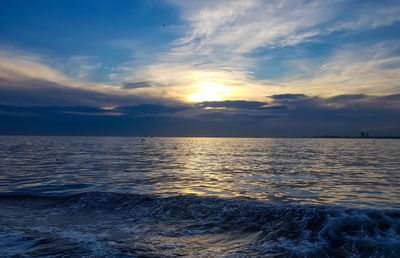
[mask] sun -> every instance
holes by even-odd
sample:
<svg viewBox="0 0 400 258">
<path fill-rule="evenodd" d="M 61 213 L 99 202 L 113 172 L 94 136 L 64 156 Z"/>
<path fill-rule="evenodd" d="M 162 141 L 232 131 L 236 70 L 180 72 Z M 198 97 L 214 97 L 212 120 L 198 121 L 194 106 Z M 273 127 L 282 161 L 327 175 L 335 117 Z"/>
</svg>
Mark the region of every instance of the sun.
<svg viewBox="0 0 400 258">
<path fill-rule="evenodd" d="M 229 87 L 213 82 L 202 82 L 194 86 L 195 87 L 197 88 L 197 91 L 187 96 L 188 101 L 194 102 L 213 101 L 220 101 L 224 98 L 228 96 L 232 93 Z"/>
</svg>

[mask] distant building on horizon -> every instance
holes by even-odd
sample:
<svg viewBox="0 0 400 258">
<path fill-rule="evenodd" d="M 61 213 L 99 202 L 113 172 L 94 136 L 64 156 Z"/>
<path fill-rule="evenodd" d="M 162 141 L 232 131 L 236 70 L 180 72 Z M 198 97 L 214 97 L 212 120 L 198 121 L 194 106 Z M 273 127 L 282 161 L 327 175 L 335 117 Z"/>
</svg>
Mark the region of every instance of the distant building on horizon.
<svg viewBox="0 0 400 258">
<path fill-rule="evenodd" d="M 360 133 L 360 137 L 363 138 L 369 137 L 369 133 L 367 132 L 361 131 Z"/>
</svg>

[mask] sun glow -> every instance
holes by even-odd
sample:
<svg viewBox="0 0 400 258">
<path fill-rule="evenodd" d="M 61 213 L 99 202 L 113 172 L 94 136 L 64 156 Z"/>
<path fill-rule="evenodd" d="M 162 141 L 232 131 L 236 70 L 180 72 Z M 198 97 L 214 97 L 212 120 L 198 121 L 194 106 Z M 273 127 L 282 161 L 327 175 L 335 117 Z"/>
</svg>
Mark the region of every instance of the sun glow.
<svg viewBox="0 0 400 258">
<path fill-rule="evenodd" d="M 231 95 L 232 93 L 231 89 L 229 87 L 213 82 L 202 82 L 198 84 L 193 87 L 196 87 L 197 91 L 187 96 L 187 99 L 192 102 L 214 101 L 220 101 L 224 98 Z"/>
</svg>

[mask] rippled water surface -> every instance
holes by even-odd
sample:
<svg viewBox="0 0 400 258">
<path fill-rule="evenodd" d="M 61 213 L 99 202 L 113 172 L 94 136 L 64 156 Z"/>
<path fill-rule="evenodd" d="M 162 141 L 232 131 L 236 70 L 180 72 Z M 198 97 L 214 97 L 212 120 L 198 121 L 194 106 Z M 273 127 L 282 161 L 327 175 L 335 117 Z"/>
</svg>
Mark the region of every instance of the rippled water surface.
<svg viewBox="0 0 400 258">
<path fill-rule="evenodd" d="M 274 256 L 279 257 L 400 257 L 400 140 L 368 139 L 255 139 L 233 138 L 149 138 L 113 137 L 4 137 L 0 138 L 0 256 L 36 256 L 153 257 L 167 256 L 234 257 Z"/>
<path fill-rule="evenodd" d="M 46 195 L 63 195 L 91 191 L 105 191 L 153 194 L 168 196 L 180 194 L 193 194 L 205 196 L 234 197 L 248 197 L 261 200 L 284 201 L 307 203 L 330 203 L 347 205 L 389 208 L 400 208 L 400 140 L 366 139 L 267 139 L 207 138 L 146 138 L 145 143 L 138 138 L 104 137 L 0 137 L 0 193 L 24 193 Z"/>
</svg>

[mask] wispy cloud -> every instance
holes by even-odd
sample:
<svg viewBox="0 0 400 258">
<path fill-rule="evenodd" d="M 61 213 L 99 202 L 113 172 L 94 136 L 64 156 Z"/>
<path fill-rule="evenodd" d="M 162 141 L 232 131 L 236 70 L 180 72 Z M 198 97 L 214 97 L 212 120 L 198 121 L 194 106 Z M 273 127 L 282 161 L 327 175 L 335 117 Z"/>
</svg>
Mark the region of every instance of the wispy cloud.
<svg viewBox="0 0 400 258">
<path fill-rule="evenodd" d="M 36 79 L 44 79 L 50 81 L 68 81 L 68 78 L 58 71 L 44 64 L 42 59 L 38 56 L 30 53 L 24 52 L 7 47 L 3 47 L 0 51 L 0 77 L 4 80 L 16 81 L 16 82 L 20 81 Z"/>
<path fill-rule="evenodd" d="M 84 70 L 78 72 L 75 77 L 68 76 L 60 70 L 52 67 L 47 64 L 46 58 L 33 54 L 10 48 L 3 48 L 0 52 L 0 102 L 4 104 L 37 105 L 92 105 L 100 107 L 104 106 L 123 105 L 158 102 L 164 103 L 172 101 L 159 92 L 155 93 L 144 91 L 134 88 L 124 87 L 124 85 L 118 84 L 97 83 L 88 81 L 84 78 L 93 67 L 90 65 L 83 65 L 76 67 Z M 73 57 L 72 59 L 79 63 L 86 63 L 88 57 Z"/>
<path fill-rule="evenodd" d="M 345 29 L 359 30 L 387 25 L 400 20 L 400 5 L 394 1 L 367 1 L 363 2 L 336 0 L 332 1 L 292 1 L 288 0 L 264 1 L 201 1 L 202 5 L 192 1 L 173 1 L 182 7 L 183 17 L 188 23 L 188 29 L 185 37 L 180 38 L 176 43 L 181 46 L 173 50 L 186 54 L 199 53 L 207 54 L 214 51 L 225 51 L 231 53 L 248 53 L 260 47 L 275 47 L 293 45 L 309 40 L 315 36 Z"/>
<path fill-rule="evenodd" d="M 285 62 L 295 69 L 278 78 L 260 78 L 254 73 L 259 66 L 279 49 L 294 48 L 305 42 L 314 43 L 336 32 L 354 33 L 390 25 L 400 21 L 400 6 L 397 1 L 347 1 L 339 0 L 329 1 L 277 0 L 267 1 L 256 0 L 248 1 L 167 1 L 180 9 L 182 24 L 175 27 L 181 30 L 175 40 L 160 47 L 154 52 L 139 39 L 115 39 L 110 43 L 113 47 L 131 50 L 130 61 L 115 66 L 108 70 L 110 81 L 104 83 L 90 82 L 91 75 L 102 66 L 101 59 L 97 57 L 80 55 L 71 56 L 65 64 L 56 69 L 42 56 L 6 49 L 0 52 L 0 88 L 13 90 L 34 87 L 51 87 L 96 93 L 108 100 L 100 105 L 121 105 L 121 98 L 134 101 L 144 100 L 179 101 L 187 101 L 187 96 L 198 89 L 197 85 L 202 82 L 211 82 L 229 87 L 233 92 L 224 99 L 265 101 L 267 96 L 275 94 L 292 93 L 326 96 L 341 94 L 390 94 L 399 92 L 400 56 L 400 44 L 398 39 L 368 45 L 358 42 L 348 42 L 333 46 L 323 59 L 302 58 L 297 56 L 289 57 Z M 118 99 L 113 102 L 108 99 Z"/>
<path fill-rule="evenodd" d="M 89 78 L 93 71 L 94 71 L 100 68 L 102 64 L 101 63 L 98 56 L 76 56 L 76 55 L 69 58 L 64 66 L 64 70 L 66 70 L 66 73 L 73 77 L 83 80 L 88 80 L 91 78 Z"/>
<path fill-rule="evenodd" d="M 357 3 L 357 5 L 353 8 L 347 8 L 344 12 L 340 17 L 340 19 L 337 19 L 333 25 L 328 28 L 328 31 L 338 31 L 346 29 L 351 30 L 371 29 L 392 24 L 392 23 L 400 21 L 400 6 L 397 1 L 393 0 L 389 0 L 385 1 L 364 1 L 361 3 Z M 351 7 L 352 1 L 347 1 L 347 4 Z"/>
<path fill-rule="evenodd" d="M 138 67 L 128 63 L 121 67 L 118 79 L 128 81 L 153 81 L 164 87 L 169 88 L 171 95 L 185 95 L 196 89 L 192 86 L 201 81 L 210 81 L 236 88 L 241 96 L 228 96 L 233 99 L 256 99 L 269 94 L 288 92 L 302 92 L 315 95 L 333 95 L 343 93 L 394 93 L 398 87 L 396 83 L 399 78 L 397 69 L 388 69 L 390 63 L 397 63 L 399 53 L 391 50 L 396 47 L 397 42 L 386 42 L 368 46 L 356 43 L 339 46 L 323 60 L 312 60 L 293 58 L 288 61 L 296 70 L 277 80 L 261 80 L 253 73 L 264 59 L 255 53 L 261 49 L 271 52 L 279 48 L 292 47 L 305 42 L 318 42 L 320 38 L 340 31 L 355 32 L 390 25 L 400 20 L 400 5 L 395 1 L 301 1 L 260 1 L 168 1 L 181 9 L 182 18 L 185 25 L 181 27 L 183 36 L 178 38 L 170 45 L 170 49 L 152 56 L 153 63 Z"/>
<path fill-rule="evenodd" d="M 327 4 L 321 1 L 220 1 L 213 4 L 207 3 L 198 10 L 187 4 L 183 4 L 185 17 L 190 24 L 190 29 L 185 37 L 180 39 L 177 43 L 185 45 L 184 47 L 175 49 L 176 51 L 195 50 L 205 53 L 209 52 L 211 48 L 221 46 L 226 51 L 232 53 L 247 53 L 257 48 L 267 46 L 272 47 L 296 44 L 303 40 L 318 34 L 320 30 L 315 27 L 325 22 L 334 17 L 333 7 L 334 1 Z"/>
<path fill-rule="evenodd" d="M 372 45 L 354 44 L 347 45 L 336 51 L 326 60 L 322 63 L 318 62 L 311 64 L 306 59 L 304 64 L 298 61 L 297 65 L 311 68 L 309 72 L 305 78 L 287 78 L 278 81 L 280 87 L 290 92 L 302 93 L 314 95 L 325 95 L 325 96 L 350 93 L 381 94 L 398 93 L 400 90 L 400 83 L 399 79 L 400 69 L 400 57 L 398 54 L 400 50 L 400 42 L 395 40 L 377 43 Z"/>
</svg>

